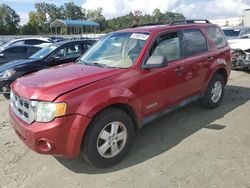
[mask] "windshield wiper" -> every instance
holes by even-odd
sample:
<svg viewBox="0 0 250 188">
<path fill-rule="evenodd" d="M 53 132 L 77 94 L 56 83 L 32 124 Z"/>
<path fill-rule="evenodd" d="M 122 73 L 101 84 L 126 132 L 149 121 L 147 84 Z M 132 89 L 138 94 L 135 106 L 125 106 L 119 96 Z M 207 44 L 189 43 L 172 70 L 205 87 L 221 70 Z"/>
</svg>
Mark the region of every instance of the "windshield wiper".
<svg viewBox="0 0 250 188">
<path fill-rule="evenodd" d="M 103 64 L 95 62 L 85 62 L 81 60 L 79 61 L 82 62 L 86 65 L 96 66 L 103 67 L 109 67 L 105 64 Z"/>
</svg>

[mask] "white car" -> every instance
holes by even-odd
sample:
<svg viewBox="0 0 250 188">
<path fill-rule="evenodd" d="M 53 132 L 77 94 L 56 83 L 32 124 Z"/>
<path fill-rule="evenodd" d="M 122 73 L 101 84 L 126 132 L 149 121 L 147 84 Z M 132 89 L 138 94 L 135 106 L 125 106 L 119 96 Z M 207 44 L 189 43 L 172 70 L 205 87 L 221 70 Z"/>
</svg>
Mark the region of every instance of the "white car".
<svg viewBox="0 0 250 188">
<path fill-rule="evenodd" d="M 250 70 L 250 38 L 246 38 L 248 39 L 238 39 L 228 40 L 229 43 L 232 50 L 233 59 L 232 64 L 232 69 L 246 70 Z"/>
<path fill-rule="evenodd" d="M 24 45 L 33 45 L 41 47 L 40 45 L 46 44 L 50 44 L 54 41 L 49 38 L 37 37 L 35 38 L 24 38 L 12 39 L 8 41 L 2 45 L 0 47 L 0 51 L 1 51 L 7 47 L 9 46 Z"/>
</svg>

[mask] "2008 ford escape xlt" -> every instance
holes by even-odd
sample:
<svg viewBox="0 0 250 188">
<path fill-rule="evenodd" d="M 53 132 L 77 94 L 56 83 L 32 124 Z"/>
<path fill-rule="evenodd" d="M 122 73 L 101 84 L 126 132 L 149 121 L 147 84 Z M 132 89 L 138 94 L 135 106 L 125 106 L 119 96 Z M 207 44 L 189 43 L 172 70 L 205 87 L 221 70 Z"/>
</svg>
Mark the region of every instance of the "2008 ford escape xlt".
<svg viewBox="0 0 250 188">
<path fill-rule="evenodd" d="M 17 134 L 29 148 L 39 153 L 72 158 L 82 155 L 90 164 L 102 168 L 113 166 L 123 159 L 132 144 L 135 132 L 145 124 L 170 111 L 195 100 L 199 99 L 202 106 L 212 109 L 217 107 L 221 102 L 226 84 L 230 73 L 231 65 L 231 59 L 230 48 L 220 28 L 206 20 L 202 21 L 186 20 L 177 24 L 146 26 L 127 29 L 118 31 L 108 34 L 99 41 L 75 63 L 60 66 L 35 73 L 16 80 L 12 85 L 9 113 L 11 122 Z"/>
</svg>

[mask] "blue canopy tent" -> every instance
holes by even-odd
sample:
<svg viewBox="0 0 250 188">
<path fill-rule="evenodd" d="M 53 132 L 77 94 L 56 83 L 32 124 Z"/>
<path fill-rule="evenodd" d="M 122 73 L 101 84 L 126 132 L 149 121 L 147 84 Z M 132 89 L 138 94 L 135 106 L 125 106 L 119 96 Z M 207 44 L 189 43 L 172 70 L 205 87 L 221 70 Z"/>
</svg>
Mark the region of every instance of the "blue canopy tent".
<svg viewBox="0 0 250 188">
<path fill-rule="evenodd" d="M 80 34 L 92 32 L 96 32 L 100 27 L 100 25 L 99 24 L 92 21 L 82 20 L 67 20 L 57 19 L 50 24 L 51 32 L 52 34 L 54 30 L 56 35 L 61 32 L 59 31 L 58 33 L 58 27 L 60 31 L 62 27 L 67 29 L 67 34 Z"/>
</svg>

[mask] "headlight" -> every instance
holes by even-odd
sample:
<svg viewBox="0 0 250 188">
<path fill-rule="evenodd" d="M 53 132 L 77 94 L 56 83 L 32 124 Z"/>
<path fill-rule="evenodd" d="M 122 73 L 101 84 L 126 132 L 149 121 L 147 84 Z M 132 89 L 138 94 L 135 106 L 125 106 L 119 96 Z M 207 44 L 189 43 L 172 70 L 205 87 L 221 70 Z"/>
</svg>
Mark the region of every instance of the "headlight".
<svg viewBox="0 0 250 188">
<path fill-rule="evenodd" d="M 36 121 L 39 122 L 48 122 L 52 121 L 55 117 L 59 117 L 64 115 L 66 114 L 67 104 L 65 103 L 60 103 L 46 102 L 32 101 L 31 104 L 32 107 L 36 113 Z"/>
<path fill-rule="evenodd" d="M 6 80 L 13 76 L 16 72 L 14 69 L 10 69 L 5 71 L 1 73 L 0 74 L 0 81 Z"/>
</svg>

